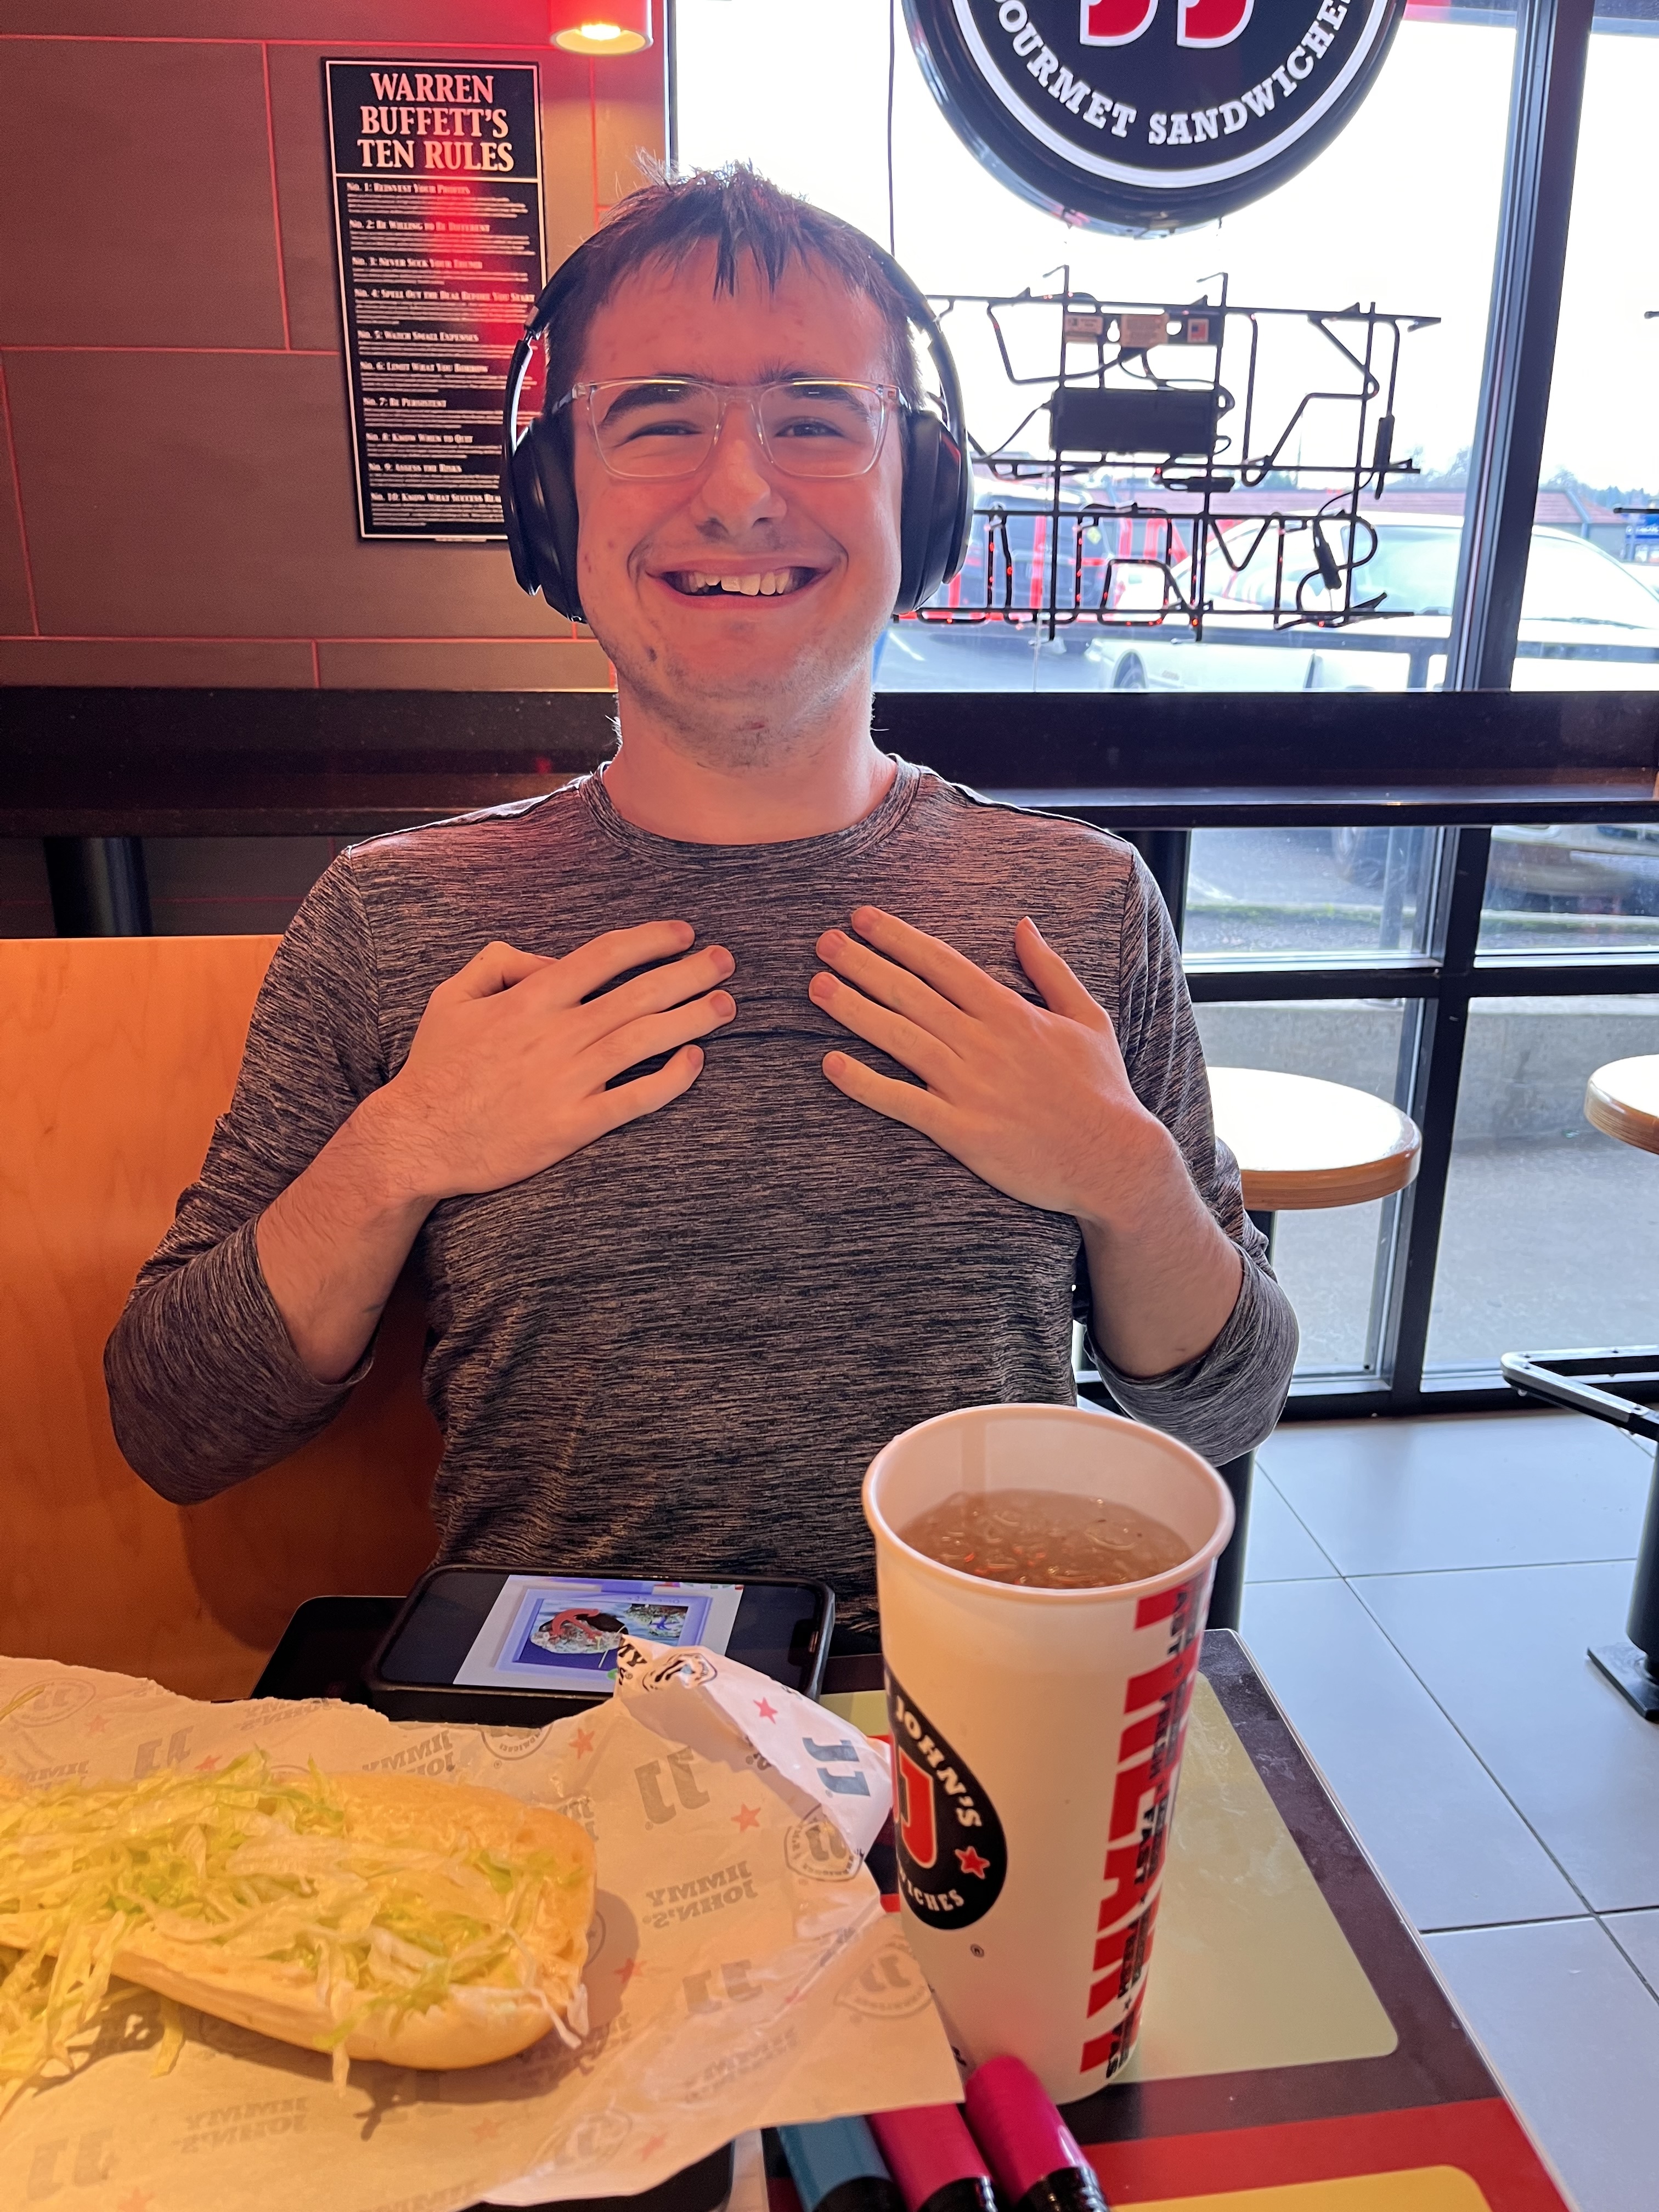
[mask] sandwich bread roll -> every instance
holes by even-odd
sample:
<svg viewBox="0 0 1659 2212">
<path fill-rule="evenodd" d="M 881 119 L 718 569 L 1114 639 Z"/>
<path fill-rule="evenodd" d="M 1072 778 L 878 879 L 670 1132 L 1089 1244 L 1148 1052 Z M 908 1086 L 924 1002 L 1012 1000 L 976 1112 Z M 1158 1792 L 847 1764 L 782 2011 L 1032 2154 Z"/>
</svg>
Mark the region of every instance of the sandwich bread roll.
<svg viewBox="0 0 1659 2212">
<path fill-rule="evenodd" d="M 471 1843 L 513 1863 L 549 1854 L 576 1877 L 567 1885 L 542 1882 L 523 1936 L 528 1984 L 460 1984 L 428 2009 L 370 2015 L 343 2039 L 346 2057 L 423 2069 L 459 2069 L 489 2064 L 534 2044 L 577 2008 L 594 1896 L 594 1850 L 586 1832 L 566 1817 L 484 1788 L 381 1773 L 330 1777 L 345 1812 L 345 1835 L 361 1864 L 383 1863 L 401 1847 L 450 1855 Z M 181 2002 L 290 2044 L 316 2050 L 335 2024 L 310 1972 L 301 1965 L 229 1955 L 220 1948 L 141 1927 L 113 1955 L 114 1973 Z"/>
<path fill-rule="evenodd" d="M 483 2066 L 522 2051 L 552 2030 L 574 2045 L 587 2024 L 582 1976 L 595 1890 L 595 1850 L 586 1832 L 563 1815 L 483 1787 L 383 1773 L 274 1777 L 263 1754 L 252 1752 L 212 1774 L 166 1772 L 131 1784 L 66 1784 L 29 1792 L 0 1775 L 0 2111 L 20 2091 L 71 2069 L 80 2034 L 102 2008 L 112 1975 L 290 2045 L 331 2053 L 337 2081 L 353 2057 L 428 2069 Z"/>
</svg>

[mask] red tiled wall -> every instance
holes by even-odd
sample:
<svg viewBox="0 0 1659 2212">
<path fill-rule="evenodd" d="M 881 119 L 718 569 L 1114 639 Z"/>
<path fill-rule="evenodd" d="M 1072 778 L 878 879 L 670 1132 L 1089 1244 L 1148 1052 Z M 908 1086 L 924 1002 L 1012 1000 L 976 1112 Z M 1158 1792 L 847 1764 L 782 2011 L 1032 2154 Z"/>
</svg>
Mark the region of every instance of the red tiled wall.
<svg viewBox="0 0 1659 2212">
<path fill-rule="evenodd" d="M 663 50 L 592 64 L 550 47 L 541 0 L 0 0 L 0 683 L 605 690 L 610 672 L 598 644 L 518 592 L 502 546 L 362 544 L 356 534 L 320 71 L 323 55 L 540 64 L 549 265 L 565 255 L 637 179 L 636 156 L 664 147 Z"/>
</svg>

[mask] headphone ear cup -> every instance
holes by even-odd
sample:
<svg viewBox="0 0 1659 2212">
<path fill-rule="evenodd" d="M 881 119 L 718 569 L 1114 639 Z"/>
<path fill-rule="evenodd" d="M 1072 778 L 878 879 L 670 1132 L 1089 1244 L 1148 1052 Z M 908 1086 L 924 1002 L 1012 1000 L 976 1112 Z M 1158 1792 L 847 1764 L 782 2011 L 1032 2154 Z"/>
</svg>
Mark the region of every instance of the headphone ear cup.
<svg viewBox="0 0 1659 2212">
<path fill-rule="evenodd" d="M 907 436 L 906 463 L 901 513 L 901 579 L 895 614 L 912 613 L 959 570 L 964 558 L 971 521 L 971 485 L 960 447 L 943 422 L 929 411 L 906 417 Z"/>
<path fill-rule="evenodd" d="M 526 535 L 526 510 L 532 516 L 540 501 L 539 485 L 526 468 L 524 489 L 520 493 L 519 454 L 516 449 L 505 462 L 501 471 L 500 490 L 506 535 L 515 579 L 522 591 L 533 595 L 540 587 L 538 569 Z"/>
<path fill-rule="evenodd" d="M 533 418 L 514 449 L 503 482 L 503 509 L 515 572 L 521 586 L 531 593 L 539 589 L 550 609 L 577 622 L 583 619 L 577 582 L 578 511 L 569 463 L 560 425 L 538 414 Z"/>
<path fill-rule="evenodd" d="M 934 487 L 933 533 L 929 550 L 929 570 L 933 579 L 924 598 L 960 573 L 968 552 L 973 521 L 973 488 L 971 472 L 961 447 L 949 428 L 940 425 Z"/>
<path fill-rule="evenodd" d="M 926 412 L 904 416 L 905 448 L 900 524 L 901 574 L 894 611 L 896 616 L 914 612 L 938 583 L 927 580 L 934 520 L 935 489 L 942 425 L 935 416 Z"/>
</svg>

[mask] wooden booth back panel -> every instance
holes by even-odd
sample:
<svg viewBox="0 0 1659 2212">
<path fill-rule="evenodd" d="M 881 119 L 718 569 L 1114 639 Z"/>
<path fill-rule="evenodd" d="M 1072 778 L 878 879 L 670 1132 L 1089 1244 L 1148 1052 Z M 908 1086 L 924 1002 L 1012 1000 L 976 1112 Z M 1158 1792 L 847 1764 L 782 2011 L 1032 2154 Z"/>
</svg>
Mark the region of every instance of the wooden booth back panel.
<svg viewBox="0 0 1659 2212">
<path fill-rule="evenodd" d="M 331 1428 L 301 1452 L 206 1504 L 181 1510 L 152 1492 L 123 1461 L 110 1426 L 101 1350 L 137 1273 L 170 1223 L 179 1194 L 198 1173 L 216 1116 L 228 1103 L 255 994 L 278 939 L 260 938 L 21 940 L 0 944 L 0 1650 L 148 1675 L 185 1695 L 222 1698 L 246 1692 L 296 1605 L 313 1594 L 404 1591 L 433 1555 L 436 1540 L 428 1502 L 441 1440 L 417 1387 L 422 1319 L 412 1297 L 393 1300 L 374 1370 Z"/>
</svg>

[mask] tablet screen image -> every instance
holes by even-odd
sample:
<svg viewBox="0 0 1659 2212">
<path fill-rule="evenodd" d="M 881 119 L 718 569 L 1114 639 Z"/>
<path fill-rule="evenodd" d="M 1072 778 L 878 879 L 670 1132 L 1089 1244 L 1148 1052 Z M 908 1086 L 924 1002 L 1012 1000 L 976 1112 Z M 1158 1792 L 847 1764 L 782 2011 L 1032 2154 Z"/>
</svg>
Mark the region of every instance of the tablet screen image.
<svg viewBox="0 0 1659 2212">
<path fill-rule="evenodd" d="M 454 1677 L 455 1686 L 529 1688 L 550 1693 L 605 1694 L 614 1686 L 617 1649 L 623 1636 L 672 1646 L 699 1644 L 726 1652 L 743 1595 L 743 1585 L 509 1574 Z"/>
</svg>

